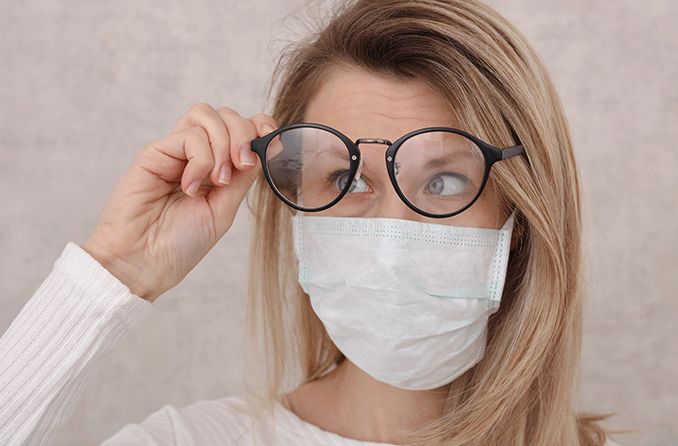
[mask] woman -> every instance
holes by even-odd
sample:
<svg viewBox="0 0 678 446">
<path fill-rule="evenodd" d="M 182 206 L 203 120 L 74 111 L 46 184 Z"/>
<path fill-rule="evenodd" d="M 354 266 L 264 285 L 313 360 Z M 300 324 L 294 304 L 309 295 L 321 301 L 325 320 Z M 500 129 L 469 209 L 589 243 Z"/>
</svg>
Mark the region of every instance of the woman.
<svg viewBox="0 0 678 446">
<path fill-rule="evenodd" d="M 240 204 L 253 184 L 250 292 L 251 328 L 264 330 L 267 385 L 253 385 L 247 397 L 231 396 L 176 408 L 168 404 L 139 424 L 124 425 L 105 445 L 310 444 L 357 445 L 396 444 L 492 445 L 613 445 L 598 422 L 605 417 L 577 414 L 573 402 L 582 331 L 580 200 L 576 167 L 566 121 L 558 97 L 538 57 L 520 33 L 493 10 L 476 1 L 359 0 L 345 3 L 317 35 L 284 53 L 273 77 L 282 79 L 272 114 L 244 118 L 231 108 L 198 104 L 182 117 L 169 135 L 141 149 L 113 192 L 92 235 L 81 246 L 69 241 L 48 277 L 0 340 L 0 444 L 42 443 L 66 420 L 78 391 L 105 353 L 142 320 L 158 297 L 179 283 L 229 229 Z M 296 387 L 286 392 L 282 385 L 294 366 L 301 375 Z"/>
</svg>

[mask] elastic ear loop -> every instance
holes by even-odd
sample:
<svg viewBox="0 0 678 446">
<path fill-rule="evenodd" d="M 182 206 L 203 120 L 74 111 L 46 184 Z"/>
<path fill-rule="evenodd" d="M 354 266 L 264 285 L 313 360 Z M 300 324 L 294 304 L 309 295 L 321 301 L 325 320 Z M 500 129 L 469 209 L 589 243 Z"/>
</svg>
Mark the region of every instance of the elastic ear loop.
<svg viewBox="0 0 678 446">
<path fill-rule="evenodd" d="M 305 254 L 302 226 L 305 223 L 299 219 L 301 218 L 295 218 L 293 224 L 293 229 L 295 232 L 296 237 L 299 251 L 298 268 L 298 278 L 301 282 L 306 279 Z"/>
<path fill-rule="evenodd" d="M 510 227 L 513 227 L 515 219 L 515 210 L 513 210 L 502 228 L 498 238 L 498 243 L 495 248 L 495 252 L 492 264 L 492 286 L 489 292 L 490 296 L 486 301 L 488 308 L 497 310 L 500 305 L 506 278 L 500 280 L 500 264 L 509 259 L 511 253 L 509 252 L 511 237 L 509 236 L 506 242 L 504 235 L 508 233 L 509 229 L 503 229 L 511 223 Z M 502 282 L 502 293 L 497 296 L 498 292 L 498 282 Z M 505 244 L 509 243 L 509 248 L 505 248 Z"/>
</svg>

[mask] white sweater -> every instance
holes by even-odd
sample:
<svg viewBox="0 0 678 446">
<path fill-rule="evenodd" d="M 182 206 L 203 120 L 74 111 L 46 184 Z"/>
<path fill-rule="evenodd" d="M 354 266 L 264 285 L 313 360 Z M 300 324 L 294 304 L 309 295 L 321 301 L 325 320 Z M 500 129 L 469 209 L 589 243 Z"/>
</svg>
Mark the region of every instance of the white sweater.
<svg viewBox="0 0 678 446">
<path fill-rule="evenodd" d="M 74 402 L 83 386 L 98 369 L 102 358 L 152 311 L 153 304 L 131 293 L 127 287 L 77 244 L 68 242 L 49 274 L 0 339 L 0 445 L 47 445 L 55 431 L 66 422 L 72 412 Z M 395 446 L 387 443 L 360 441 L 329 432 L 303 420 L 278 402 L 268 417 L 258 420 L 241 411 L 245 400 L 238 396 L 228 396 L 220 399 L 198 401 L 181 409 L 167 404 L 138 424 L 128 424 L 101 444 L 105 446 L 161 446 L 262 445 Z M 609 440 L 606 446 L 619 446 Z"/>
</svg>

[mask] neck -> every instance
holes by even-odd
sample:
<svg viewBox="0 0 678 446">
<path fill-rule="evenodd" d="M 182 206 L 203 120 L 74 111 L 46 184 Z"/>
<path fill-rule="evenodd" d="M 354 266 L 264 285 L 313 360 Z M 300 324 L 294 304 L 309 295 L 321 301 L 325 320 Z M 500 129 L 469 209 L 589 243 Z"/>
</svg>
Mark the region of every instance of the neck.
<svg viewBox="0 0 678 446">
<path fill-rule="evenodd" d="M 346 359 L 342 363 L 323 377 L 303 385 L 288 395 L 286 406 L 302 419 L 328 431 L 347 437 L 363 441 L 383 442 L 397 444 L 399 440 L 397 430 L 413 430 L 426 422 L 442 416 L 444 404 L 450 384 L 431 390 L 404 390 L 376 380 Z"/>
</svg>

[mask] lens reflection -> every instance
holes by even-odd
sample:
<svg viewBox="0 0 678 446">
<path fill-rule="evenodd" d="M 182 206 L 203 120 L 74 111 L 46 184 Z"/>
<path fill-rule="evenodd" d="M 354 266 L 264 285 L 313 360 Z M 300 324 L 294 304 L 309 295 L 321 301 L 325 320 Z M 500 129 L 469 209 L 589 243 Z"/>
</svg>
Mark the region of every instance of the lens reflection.
<svg viewBox="0 0 678 446">
<path fill-rule="evenodd" d="M 409 138 L 400 147 L 395 155 L 394 166 L 397 185 L 405 197 L 418 209 L 434 215 L 443 215 L 455 212 L 467 206 L 476 196 L 483 181 L 486 164 L 482 150 L 469 138 L 450 131 L 428 131 Z M 343 141 L 337 136 L 326 130 L 313 127 L 299 127 L 286 130 L 275 137 L 268 146 L 266 154 L 267 166 L 272 182 L 276 188 L 285 198 L 299 207 L 309 210 L 323 207 L 334 201 L 346 187 L 350 173 L 350 153 Z M 373 199 L 377 196 L 372 189 L 376 187 L 391 187 L 391 185 L 377 180 L 377 172 L 373 164 L 360 178 L 354 179 L 345 196 L 331 208 L 333 213 L 344 215 L 361 215 L 374 204 Z M 384 165 L 378 167 L 385 169 Z"/>
<path fill-rule="evenodd" d="M 408 200 L 421 210 L 437 215 L 449 214 L 463 208 L 473 200 L 478 192 L 484 176 L 485 160 L 482 151 L 473 141 L 461 135 L 450 132 L 432 131 L 419 134 L 406 140 L 397 152 L 394 161 L 394 169 L 399 187 Z"/>
<path fill-rule="evenodd" d="M 331 132 L 322 129 L 310 127 L 301 127 L 284 131 L 275 137 L 269 145 L 266 156 L 268 169 L 273 183 L 283 196 L 296 205 L 309 209 L 322 207 L 330 203 L 338 197 L 346 184 L 350 169 L 349 152 L 343 141 Z"/>
</svg>

